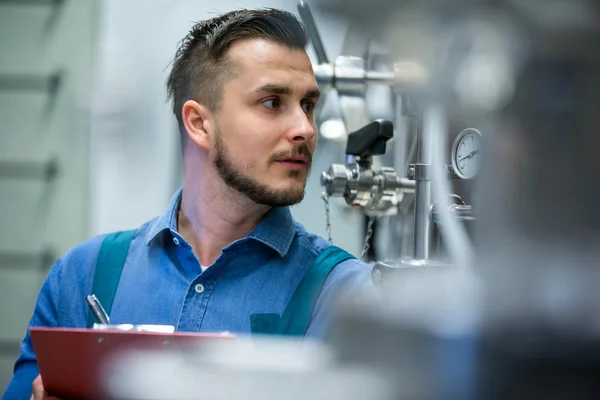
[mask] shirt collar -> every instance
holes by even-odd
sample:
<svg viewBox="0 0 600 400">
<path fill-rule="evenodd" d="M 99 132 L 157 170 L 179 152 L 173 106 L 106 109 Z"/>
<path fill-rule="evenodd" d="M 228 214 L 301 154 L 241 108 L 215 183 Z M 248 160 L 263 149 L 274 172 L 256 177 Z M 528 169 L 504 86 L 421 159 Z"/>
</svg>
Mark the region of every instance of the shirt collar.
<svg viewBox="0 0 600 400">
<path fill-rule="evenodd" d="M 265 216 L 254 230 L 244 239 L 249 238 L 256 240 L 266 245 L 274 250 L 283 257 L 287 254 L 296 232 L 296 225 L 290 211 L 289 207 L 273 207 Z M 181 200 L 182 188 L 179 188 L 170 201 L 165 213 L 153 221 L 150 226 L 146 238 L 146 244 L 150 245 L 161 233 L 166 231 L 177 232 L 177 216 Z"/>
<path fill-rule="evenodd" d="M 290 211 L 289 207 L 274 207 L 268 212 L 258 225 L 248 236 L 249 237 L 261 242 L 270 247 L 284 257 L 287 253 L 296 233 L 296 225 Z"/>
<path fill-rule="evenodd" d="M 182 187 L 180 187 L 173 196 L 170 201 L 165 213 L 161 216 L 155 219 L 151 224 L 149 228 L 148 233 L 146 236 L 146 244 L 148 245 L 156 239 L 162 232 L 167 231 L 177 232 L 177 216 L 181 200 L 182 191 Z"/>
</svg>

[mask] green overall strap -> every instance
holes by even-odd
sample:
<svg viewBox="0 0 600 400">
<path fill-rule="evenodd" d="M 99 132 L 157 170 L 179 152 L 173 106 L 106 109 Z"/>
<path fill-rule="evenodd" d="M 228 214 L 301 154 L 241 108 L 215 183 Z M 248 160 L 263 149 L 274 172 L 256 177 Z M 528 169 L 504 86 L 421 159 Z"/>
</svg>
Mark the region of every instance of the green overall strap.
<svg viewBox="0 0 600 400">
<path fill-rule="evenodd" d="M 306 273 L 293 295 L 277 325 L 276 334 L 292 336 L 304 336 L 310 323 L 314 308 L 327 278 L 332 270 L 340 263 L 346 260 L 356 258 L 342 249 L 335 246 L 331 246 L 323 250 Z"/>
<path fill-rule="evenodd" d="M 137 230 L 130 230 L 111 233 L 107 235 L 102 242 L 96 262 L 91 293 L 89 294 L 95 294 L 98 299 L 105 309 L 106 313 L 110 315 L 111 310 L 116 291 L 127 256 L 131 242 Z M 90 329 L 96 321 L 92 313 L 88 311 L 88 321 L 87 325 Z"/>
</svg>

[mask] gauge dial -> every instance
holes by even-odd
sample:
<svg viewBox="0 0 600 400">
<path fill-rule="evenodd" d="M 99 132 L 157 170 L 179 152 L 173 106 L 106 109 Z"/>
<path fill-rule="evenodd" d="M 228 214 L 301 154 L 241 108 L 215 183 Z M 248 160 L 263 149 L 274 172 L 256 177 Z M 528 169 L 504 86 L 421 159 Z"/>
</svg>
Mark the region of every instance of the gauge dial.
<svg viewBox="0 0 600 400">
<path fill-rule="evenodd" d="M 481 133 L 477 130 L 472 128 L 468 128 L 459 133 L 454 142 L 452 150 L 452 162 L 454 170 L 457 176 L 463 179 L 471 179 L 475 177 L 479 169 L 481 159 L 480 149 L 481 151 Z"/>
</svg>

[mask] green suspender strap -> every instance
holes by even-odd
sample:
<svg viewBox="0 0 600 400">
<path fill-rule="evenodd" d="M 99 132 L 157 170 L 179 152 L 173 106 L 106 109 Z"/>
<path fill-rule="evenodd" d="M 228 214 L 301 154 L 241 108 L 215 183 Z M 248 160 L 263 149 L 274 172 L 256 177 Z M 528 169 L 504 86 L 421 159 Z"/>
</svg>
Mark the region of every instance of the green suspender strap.
<svg viewBox="0 0 600 400">
<path fill-rule="evenodd" d="M 136 230 L 109 233 L 102 242 L 96 262 L 91 293 L 89 294 L 95 294 L 98 299 L 105 309 L 106 313 L 110 315 L 110 313 L 117 288 L 129 249 L 130 245 Z M 92 313 L 88 310 L 88 317 L 87 325 L 90 329 L 96 321 Z"/>
<path fill-rule="evenodd" d="M 313 312 L 315 306 L 326 280 L 330 273 L 339 263 L 355 257 L 343 250 L 335 246 L 331 246 L 323 250 L 305 274 L 299 285 L 296 289 L 282 316 L 275 314 L 255 314 L 251 315 L 251 325 L 253 334 L 269 334 L 293 336 L 303 336 L 307 331 Z"/>
</svg>

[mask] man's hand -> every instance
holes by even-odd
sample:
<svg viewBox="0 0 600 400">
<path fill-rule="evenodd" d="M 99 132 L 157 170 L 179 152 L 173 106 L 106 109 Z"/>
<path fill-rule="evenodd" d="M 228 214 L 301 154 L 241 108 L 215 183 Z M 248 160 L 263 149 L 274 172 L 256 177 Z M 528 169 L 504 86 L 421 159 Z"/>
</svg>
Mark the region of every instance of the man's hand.
<svg viewBox="0 0 600 400">
<path fill-rule="evenodd" d="M 49 396 L 47 392 L 45 392 L 40 374 L 35 379 L 32 384 L 32 391 L 33 393 L 30 400 L 61 400 L 56 397 L 52 396 Z"/>
</svg>

